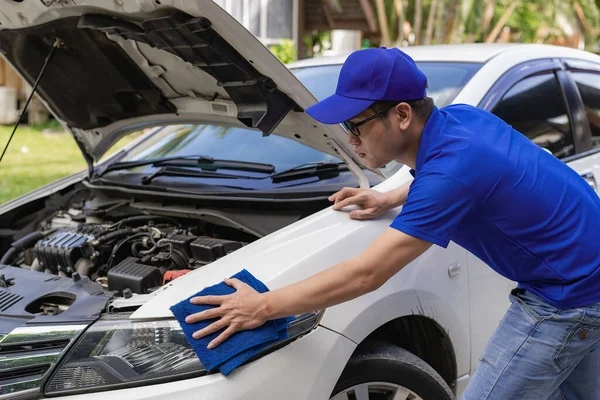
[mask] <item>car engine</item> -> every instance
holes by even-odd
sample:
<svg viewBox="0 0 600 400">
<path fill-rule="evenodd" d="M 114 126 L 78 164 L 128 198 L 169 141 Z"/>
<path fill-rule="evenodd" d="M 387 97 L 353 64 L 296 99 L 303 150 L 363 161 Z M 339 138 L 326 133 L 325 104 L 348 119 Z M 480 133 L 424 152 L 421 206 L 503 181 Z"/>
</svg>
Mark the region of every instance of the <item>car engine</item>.
<svg viewBox="0 0 600 400">
<path fill-rule="evenodd" d="M 136 215 L 111 223 L 78 223 L 72 220 L 67 224 L 61 223 L 59 216 L 56 220 L 50 220 L 51 229 L 45 233 L 37 232 L 24 238 L 22 242 L 29 241 L 29 246 L 25 243 L 13 243 L 13 248 L 20 248 L 24 256 L 19 266 L 35 271 L 66 277 L 72 277 L 74 273 L 101 284 L 106 290 L 111 291 L 120 296 L 126 296 L 130 293 L 146 294 L 150 293 L 174 278 L 210 263 L 242 247 L 244 242 L 218 237 L 200 224 L 191 226 L 185 226 L 173 218 L 165 216 Z M 0 264 L 6 263 L 5 256 Z"/>
</svg>

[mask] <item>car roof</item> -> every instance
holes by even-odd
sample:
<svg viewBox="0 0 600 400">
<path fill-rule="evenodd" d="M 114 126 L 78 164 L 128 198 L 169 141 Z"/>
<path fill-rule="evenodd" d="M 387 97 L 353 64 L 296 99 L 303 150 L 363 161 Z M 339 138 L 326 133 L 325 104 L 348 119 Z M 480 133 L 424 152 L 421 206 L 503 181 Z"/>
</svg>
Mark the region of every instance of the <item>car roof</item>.
<svg viewBox="0 0 600 400">
<path fill-rule="evenodd" d="M 473 43 L 471 44 L 450 44 L 430 45 L 402 47 L 401 50 L 405 52 L 409 55 L 416 61 L 432 61 L 484 63 L 501 54 L 516 51 L 526 51 L 533 49 L 547 51 L 549 56 L 554 56 L 558 50 L 561 53 L 572 53 L 573 56 L 587 54 L 591 54 L 580 50 L 564 47 L 541 44 L 497 43 Z M 322 56 L 307 59 L 288 64 L 289 69 L 313 66 L 343 64 L 349 54 L 334 56 Z"/>
</svg>

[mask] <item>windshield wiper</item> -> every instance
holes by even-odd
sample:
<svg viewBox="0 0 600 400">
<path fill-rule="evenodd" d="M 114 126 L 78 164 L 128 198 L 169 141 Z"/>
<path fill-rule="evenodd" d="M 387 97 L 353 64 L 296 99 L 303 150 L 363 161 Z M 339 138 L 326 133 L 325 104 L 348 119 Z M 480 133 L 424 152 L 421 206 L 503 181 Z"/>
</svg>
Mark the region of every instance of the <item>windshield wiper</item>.
<svg viewBox="0 0 600 400">
<path fill-rule="evenodd" d="M 344 162 L 323 161 L 321 162 L 314 162 L 302 164 L 287 170 L 273 174 L 270 176 L 273 182 L 279 182 L 299 179 L 313 177 L 325 178 L 326 179 L 338 176 L 340 171 L 348 169 Z"/>
<path fill-rule="evenodd" d="M 270 174 L 275 171 L 275 166 L 269 164 L 232 160 L 214 159 L 208 156 L 175 156 L 171 157 L 120 162 L 109 165 L 98 177 L 110 171 L 134 168 L 147 165 L 151 165 L 159 167 L 166 166 L 176 166 L 183 167 L 200 168 L 204 170 L 213 171 L 219 169 L 227 169 L 241 171 L 254 172 Z"/>
<path fill-rule="evenodd" d="M 148 176 L 143 176 L 141 180 L 141 184 L 147 185 L 151 183 L 154 178 L 161 176 L 187 177 L 202 178 L 238 179 L 263 179 L 265 178 L 251 177 L 244 175 L 229 174 L 211 171 L 203 171 L 191 170 L 183 167 L 171 166 L 163 166 Z"/>
</svg>

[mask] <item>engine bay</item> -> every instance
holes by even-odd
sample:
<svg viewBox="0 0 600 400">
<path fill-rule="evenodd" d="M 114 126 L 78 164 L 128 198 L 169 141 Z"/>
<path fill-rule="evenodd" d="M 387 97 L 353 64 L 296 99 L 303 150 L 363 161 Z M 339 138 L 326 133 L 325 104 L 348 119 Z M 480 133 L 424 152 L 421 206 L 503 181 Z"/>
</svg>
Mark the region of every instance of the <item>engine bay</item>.
<svg viewBox="0 0 600 400">
<path fill-rule="evenodd" d="M 156 215 L 137 215 L 124 218 L 112 223 L 102 222 L 77 222 L 77 217 L 66 213 L 60 213 L 48 221 L 49 229 L 35 232 L 14 243 L 11 249 L 23 249 L 21 259 L 17 261 L 12 256 L 16 251 L 6 253 L 0 264 L 10 264 L 35 271 L 70 278 L 76 273 L 102 285 L 105 289 L 119 295 L 130 293 L 148 294 L 174 278 L 210 263 L 244 246 L 246 242 L 234 238 L 228 239 L 222 237 L 208 226 L 199 221 L 195 224 L 186 226 L 172 217 Z"/>
<path fill-rule="evenodd" d="M 315 204 L 302 208 L 296 206 L 281 210 L 268 203 L 257 209 L 240 200 L 238 207 L 220 201 L 221 207 L 214 207 L 215 201 L 204 202 L 201 198 L 193 204 L 124 196 L 116 197 L 88 187 L 84 181 L 35 203 L 30 203 L 1 216 L 0 243 L 0 266 L 11 266 L 36 274 L 75 282 L 83 280 L 101 288 L 101 292 L 111 299 L 111 303 L 132 305 L 174 279 L 220 259 L 267 234 L 302 218 L 321 207 Z M 36 307 L 35 315 L 59 315 L 68 305 L 47 301 Z"/>
</svg>

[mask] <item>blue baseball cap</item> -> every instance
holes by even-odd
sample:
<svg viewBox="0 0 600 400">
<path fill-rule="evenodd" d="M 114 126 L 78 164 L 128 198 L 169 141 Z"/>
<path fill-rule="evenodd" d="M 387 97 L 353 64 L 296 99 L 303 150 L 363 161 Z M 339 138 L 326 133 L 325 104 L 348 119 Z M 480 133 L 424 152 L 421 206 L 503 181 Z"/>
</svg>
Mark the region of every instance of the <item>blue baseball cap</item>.
<svg viewBox="0 0 600 400">
<path fill-rule="evenodd" d="M 307 113 L 316 120 L 326 124 L 335 124 L 346 121 L 359 114 L 378 100 L 403 101 L 417 100 L 426 96 L 427 79 L 423 72 L 418 69 L 413 59 L 405 53 L 396 48 L 381 47 L 358 50 L 352 53 L 343 64 L 339 77 L 335 94 L 330 96 L 306 109 Z"/>
</svg>

